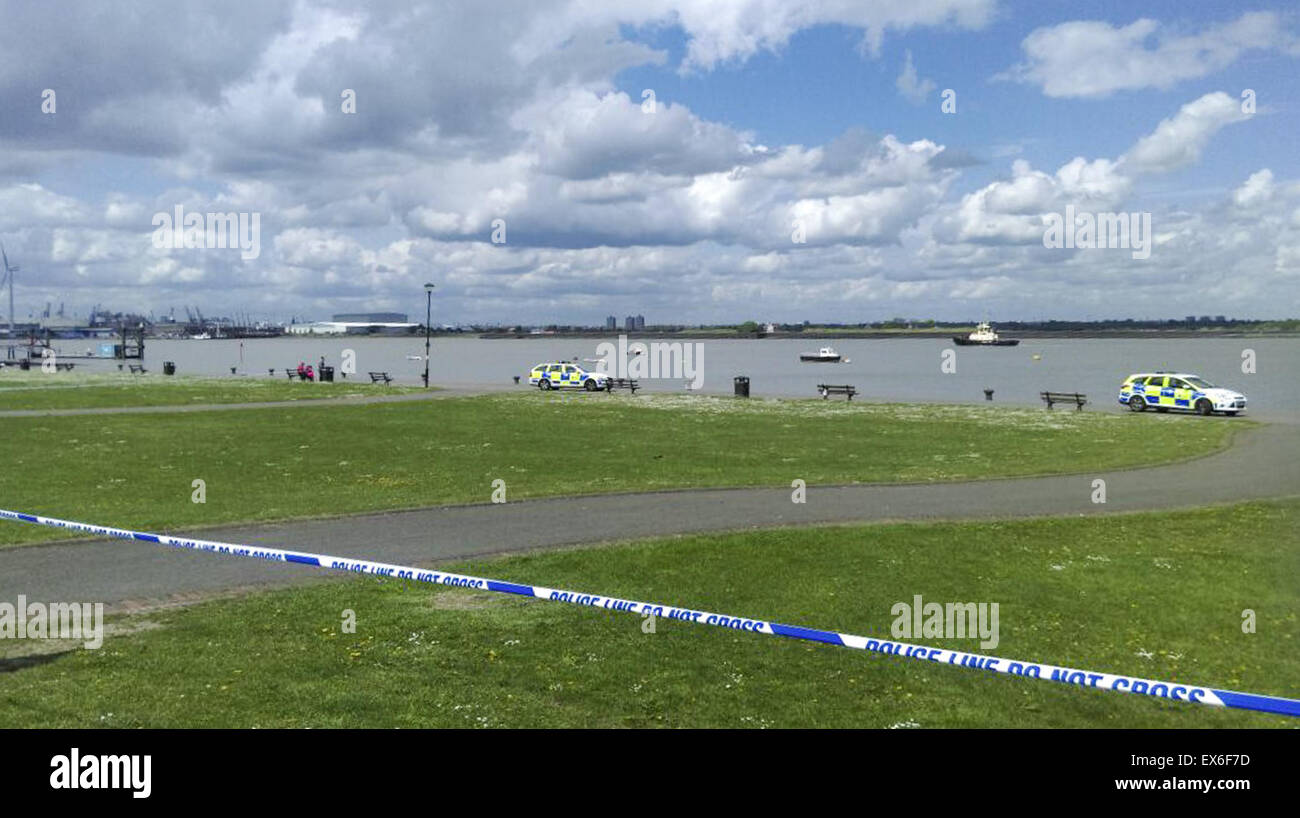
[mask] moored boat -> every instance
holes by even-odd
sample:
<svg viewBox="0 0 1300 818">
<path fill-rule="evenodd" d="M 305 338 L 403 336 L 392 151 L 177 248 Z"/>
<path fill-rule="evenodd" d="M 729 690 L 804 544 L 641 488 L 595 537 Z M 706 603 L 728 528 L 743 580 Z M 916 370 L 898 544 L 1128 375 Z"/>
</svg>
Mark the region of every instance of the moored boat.
<svg viewBox="0 0 1300 818">
<path fill-rule="evenodd" d="M 953 336 L 952 340 L 955 344 L 963 346 L 1014 346 L 1019 344 L 1019 339 L 1003 339 L 993 330 L 988 322 L 980 322 L 974 331 L 967 336 Z"/>
<path fill-rule="evenodd" d="M 842 356 L 831 347 L 823 347 L 816 353 L 800 353 L 800 360 L 804 362 L 841 362 Z"/>
</svg>

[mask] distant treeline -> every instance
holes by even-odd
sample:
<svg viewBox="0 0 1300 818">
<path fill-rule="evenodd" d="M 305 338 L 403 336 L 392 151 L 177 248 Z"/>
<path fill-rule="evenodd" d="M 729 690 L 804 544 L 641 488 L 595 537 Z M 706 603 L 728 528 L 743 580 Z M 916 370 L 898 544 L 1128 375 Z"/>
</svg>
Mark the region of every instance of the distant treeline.
<svg viewBox="0 0 1300 818">
<path fill-rule="evenodd" d="M 1000 330 L 1050 332 L 1062 332 L 1158 330 L 1199 330 L 1203 329 L 1293 332 L 1300 331 L 1300 319 L 1259 320 L 1231 318 L 1220 316 L 1188 316 L 1181 318 L 1157 319 L 1054 320 L 1034 321 L 998 321 L 995 326 Z M 894 318 L 887 321 L 858 323 L 790 324 L 775 324 L 774 329 L 780 332 L 794 332 L 855 329 L 864 330 L 952 330 L 975 326 L 976 321 L 961 322 Z M 755 321 L 736 326 L 741 332 L 759 328 Z"/>
<path fill-rule="evenodd" d="M 1091 334 L 1150 332 L 1205 332 L 1300 333 L 1300 318 L 1261 320 L 1206 315 L 1164 319 L 1140 319 L 1001 321 L 995 322 L 997 330 L 1012 333 L 1066 333 Z M 737 334 L 756 337 L 796 333 L 815 335 L 837 335 L 931 333 L 962 331 L 969 332 L 978 321 L 942 321 L 931 319 L 894 318 L 886 321 L 851 323 L 764 323 L 749 321 L 738 324 L 693 325 L 673 324 L 649 325 L 633 334 L 680 334 L 695 337 L 711 337 Z M 551 324 L 537 327 L 517 326 L 504 327 L 488 326 L 436 330 L 439 334 L 468 331 L 488 337 L 526 337 L 540 333 L 550 335 L 605 336 L 626 333 L 625 329 L 573 325 Z"/>
</svg>

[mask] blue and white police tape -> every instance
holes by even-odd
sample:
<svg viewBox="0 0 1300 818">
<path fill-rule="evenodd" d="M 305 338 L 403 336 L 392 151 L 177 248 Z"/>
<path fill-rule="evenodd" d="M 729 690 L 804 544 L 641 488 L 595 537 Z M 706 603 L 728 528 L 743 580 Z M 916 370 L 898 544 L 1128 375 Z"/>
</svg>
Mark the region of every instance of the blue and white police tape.
<svg viewBox="0 0 1300 818">
<path fill-rule="evenodd" d="M 940 664 L 945 664 L 1073 685 L 1150 696 L 1174 701 L 1265 712 L 1300 717 L 1300 700 L 1081 670 L 1041 663 L 1019 661 L 822 630 L 653 603 L 603 596 L 350 558 L 186 538 L 83 523 L 0 509 L 0 518 L 116 538 L 133 540 L 192 550 L 313 566 L 435 584 L 477 589 L 714 626 L 748 632 L 807 640 Z"/>
</svg>

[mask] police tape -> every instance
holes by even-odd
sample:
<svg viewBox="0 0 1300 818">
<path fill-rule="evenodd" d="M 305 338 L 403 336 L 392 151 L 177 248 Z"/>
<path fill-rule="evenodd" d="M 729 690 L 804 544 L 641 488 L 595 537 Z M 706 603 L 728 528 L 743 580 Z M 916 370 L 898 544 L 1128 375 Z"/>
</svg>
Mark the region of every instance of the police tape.
<svg viewBox="0 0 1300 818">
<path fill-rule="evenodd" d="M 741 631 L 806 640 L 893 656 L 1092 688 L 1144 695 L 1168 700 L 1300 717 L 1300 700 L 1152 680 L 936 648 L 671 606 L 383 563 L 359 559 L 178 537 L 84 523 L 0 509 L 0 518 L 121 539 L 132 540 L 197 551 L 313 566 L 413 581 L 496 592 L 731 629 Z"/>
</svg>

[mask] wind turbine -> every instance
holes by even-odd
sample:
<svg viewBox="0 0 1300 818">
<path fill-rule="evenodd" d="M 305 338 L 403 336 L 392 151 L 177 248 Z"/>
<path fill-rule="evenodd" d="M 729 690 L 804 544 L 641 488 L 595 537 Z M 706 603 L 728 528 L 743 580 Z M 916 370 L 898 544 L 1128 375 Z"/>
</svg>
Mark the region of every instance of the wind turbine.
<svg viewBox="0 0 1300 818">
<path fill-rule="evenodd" d="M 0 243 L 0 255 L 3 259 L 3 275 L 0 279 L 0 287 L 7 281 L 9 286 L 9 339 L 11 343 L 15 340 L 14 306 L 14 275 L 20 268 L 16 265 L 10 266 L 2 243 Z"/>
</svg>

